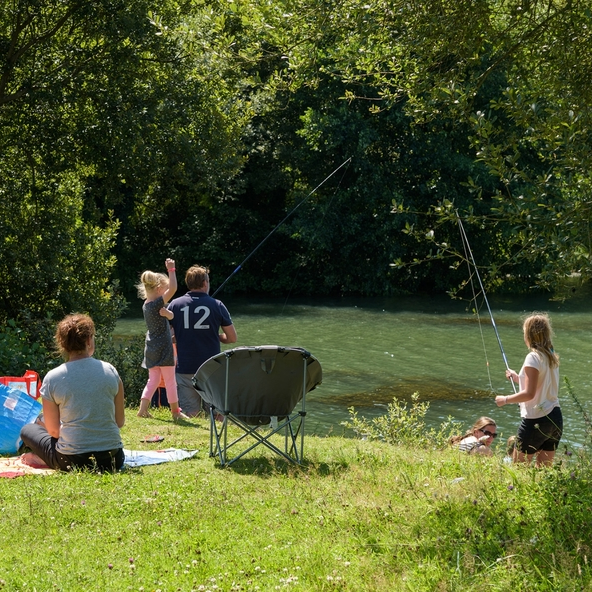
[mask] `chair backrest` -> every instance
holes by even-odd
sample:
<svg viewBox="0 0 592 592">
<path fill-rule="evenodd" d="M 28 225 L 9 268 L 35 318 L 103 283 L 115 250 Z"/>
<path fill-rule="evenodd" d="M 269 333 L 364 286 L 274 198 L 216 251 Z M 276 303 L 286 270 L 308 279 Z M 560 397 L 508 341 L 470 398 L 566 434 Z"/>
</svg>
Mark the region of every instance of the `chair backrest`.
<svg viewBox="0 0 592 592">
<path fill-rule="evenodd" d="M 304 395 L 322 382 L 322 369 L 317 359 L 303 348 L 267 345 L 254 347 L 238 347 L 221 353 L 211 358 L 202 364 L 193 378 L 193 383 L 202 398 L 217 409 L 226 413 L 231 413 L 252 425 L 269 423 L 272 416 L 284 417 L 290 414 Z"/>
</svg>

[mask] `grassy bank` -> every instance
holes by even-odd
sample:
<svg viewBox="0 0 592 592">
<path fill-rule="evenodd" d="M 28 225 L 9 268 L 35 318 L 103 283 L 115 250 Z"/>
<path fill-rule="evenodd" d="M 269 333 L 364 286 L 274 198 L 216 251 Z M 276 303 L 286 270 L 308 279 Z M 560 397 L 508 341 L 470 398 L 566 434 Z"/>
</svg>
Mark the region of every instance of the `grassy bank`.
<svg viewBox="0 0 592 592">
<path fill-rule="evenodd" d="M 180 447 L 200 450 L 195 459 L 129 470 L 117 475 L 68 474 L 0 480 L 0 541 L 3 559 L 0 566 L 0 591 L 100 590 L 104 591 L 277 590 L 563 590 L 591 589 L 592 500 L 591 469 L 585 457 L 550 470 L 517 469 L 504 464 L 500 455 L 491 459 L 470 457 L 451 451 L 423 451 L 354 439 L 306 437 L 304 467 L 288 466 L 285 462 L 253 453 L 229 469 L 220 469 L 208 455 L 209 434 L 205 420 L 199 419 L 175 426 L 164 411 L 151 420 L 140 420 L 129 410 L 123 435 L 126 448 Z M 166 437 L 162 444 L 142 444 L 141 437 L 156 432 Z"/>
</svg>

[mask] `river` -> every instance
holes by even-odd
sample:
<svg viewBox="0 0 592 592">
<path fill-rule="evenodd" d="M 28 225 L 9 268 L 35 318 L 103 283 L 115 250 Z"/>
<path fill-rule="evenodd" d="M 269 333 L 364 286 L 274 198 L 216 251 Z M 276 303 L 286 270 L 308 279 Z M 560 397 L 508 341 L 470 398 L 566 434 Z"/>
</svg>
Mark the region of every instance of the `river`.
<svg viewBox="0 0 592 592">
<path fill-rule="evenodd" d="M 478 316 L 469 310 L 468 303 L 446 297 L 426 297 L 253 300 L 221 297 L 231 312 L 238 335 L 236 346 L 272 344 L 303 347 L 317 357 L 323 368 L 323 383 L 307 396 L 306 433 L 352 435 L 340 424 L 349 417 L 347 409 L 353 405 L 361 416 L 372 417 L 384 413 L 393 396 L 408 399 L 414 391 L 431 403 L 426 417 L 428 426 L 436 427 L 450 415 L 468 428 L 478 416 L 487 415 L 495 419 L 503 439 L 514 433 L 519 420 L 518 405 L 498 408 L 493 401 L 495 394 L 512 394 L 512 387 L 504 376 L 505 367 L 501 352 L 487 309 L 482 309 Z M 522 317 L 535 310 L 550 313 L 555 334 L 554 345 L 560 356 L 561 391 L 560 399 L 565 421 L 564 443 L 570 446 L 580 446 L 586 438 L 585 425 L 581 412 L 566 390 L 562 379 L 567 376 L 581 405 L 592 414 L 592 300 L 588 291 L 564 302 L 539 298 L 490 298 L 490 303 L 509 366 L 518 371 L 527 352 L 521 331 Z M 117 322 L 116 335 L 144 333 L 143 319 L 126 318 Z"/>
</svg>

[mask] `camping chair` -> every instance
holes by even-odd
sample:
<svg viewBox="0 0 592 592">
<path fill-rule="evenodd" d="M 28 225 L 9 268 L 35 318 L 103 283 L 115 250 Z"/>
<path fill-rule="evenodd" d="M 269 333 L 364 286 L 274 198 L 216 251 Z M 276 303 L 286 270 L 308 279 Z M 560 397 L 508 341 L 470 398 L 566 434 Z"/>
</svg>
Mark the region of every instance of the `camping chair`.
<svg viewBox="0 0 592 592">
<path fill-rule="evenodd" d="M 193 378 L 193 384 L 206 404 L 210 405 L 210 456 L 218 456 L 222 466 L 230 465 L 259 445 L 263 445 L 288 461 L 299 464 L 302 460 L 304 441 L 305 399 L 307 393 L 321 383 L 322 377 L 321 365 L 315 357 L 302 348 L 268 345 L 255 347 L 239 347 L 228 350 L 212 357 L 201 365 Z M 236 445 L 248 437 L 247 447 L 233 457 L 228 458 L 228 450 Z M 244 433 L 229 443 L 228 424 L 236 425 Z M 272 436 L 283 431 L 285 441 L 283 450 L 271 441 Z M 300 401 L 300 410 L 294 410 Z M 300 448 L 297 440 L 300 434 Z M 250 438 L 256 440 L 252 444 Z"/>
</svg>

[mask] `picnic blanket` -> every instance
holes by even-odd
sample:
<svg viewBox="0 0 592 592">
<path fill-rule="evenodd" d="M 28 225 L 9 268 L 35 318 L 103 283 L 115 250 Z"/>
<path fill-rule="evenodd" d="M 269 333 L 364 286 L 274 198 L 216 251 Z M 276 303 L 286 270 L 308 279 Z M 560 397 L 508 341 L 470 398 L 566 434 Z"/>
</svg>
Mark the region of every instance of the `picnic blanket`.
<svg viewBox="0 0 592 592">
<path fill-rule="evenodd" d="M 0 478 L 13 478 L 30 474 L 43 475 L 52 474 L 58 472 L 46 466 L 34 453 L 26 453 L 18 457 L 0 458 Z M 196 450 L 189 451 L 180 449 L 168 448 L 168 449 L 153 451 L 145 451 L 124 449 L 125 458 L 124 467 L 137 467 L 142 466 L 182 460 L 195 456 L 198 451 Z"/>
<path fill-rule="evenodd" d="M 182 460 L 190 458 L 196 455 L 198 451 L 196 450 L 189 451 L 180 449 L 170 448 L 166 449 L 153 451 L 151 450 L 145 450 L 141 451 L 124 449 L 125 457 L 124 465 L 130 467 L 136 467 L 145 465 L 149 465 Z"/>
<path fill-rule="evenodd" d="M 26 453 L 16 457 L 4 458 L 0 458 L 0 477 L 9 478 L 13 478 L 29 474 L 37 474 L 46 475 L 56 472 L 43 464 L 37 456 L 31 453 Z"/>
</svg>

